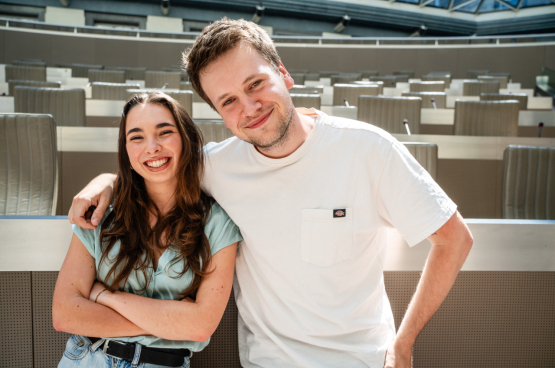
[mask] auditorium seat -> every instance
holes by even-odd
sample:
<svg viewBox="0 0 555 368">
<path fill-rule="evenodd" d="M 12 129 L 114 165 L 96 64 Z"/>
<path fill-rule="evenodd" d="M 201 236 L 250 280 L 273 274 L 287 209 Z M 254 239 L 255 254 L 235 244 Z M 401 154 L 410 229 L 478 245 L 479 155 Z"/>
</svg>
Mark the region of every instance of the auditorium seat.
<svg viewBox="0 0 555 368">
<path fill-rule="evenodd" d="M 436 180 L 437 176 L 438 156 L 438 146 L 433 143 L 409 142 L 402 142 L 403 144 L 423 168 L 427 170 L 431 177 Z"/>
<path fill-rule="evenodd" d="M 289 89 L 290 94 L 293 93 L 298 93 L 302 94 L 311 93 L 323 94 L 324 92 L 324 87 L 322 86 L 310 86 L 298 85 L 294 85 L 293 87 Z"/>
<path fill-rule="evenodd" d="M 295 84 L 302 85 L 306 84 L 305 83 L 305 76 L 307 76 L 303 73 L 290 73 L 290 75 L 293 79 Z"/>
<path fill-rule="evenodd" d="M 411 134 L 418 134 L 420 129 L 421 109 L 422 102 L 421 98 L 415 97 L 401 97 L 369 96 L 363 95 L 359 97 L 357 106 L 358 110 L 357 120 L 372 124 L 385 130 L 393 134 L 407 134 L 403 121 L 407 119 Z"/>
<path fill-rule="evenodd" d="M 321 78 L 331 78 L 332 75 L 338 75 L 342 73 L 338 71 L 319 71 L 320 77 Z"/>
<path fill-rule="evenodd" d="M 352 107 L 357 105 L 359 96 L 364 95 L 368 95 L 375 96 L 379 95 L 379 86 L 375 84 L 371 85 L 344 84 L 337 84 L 334 86 L 333 97 L 333 106 L 345 106 L 345 99 Z"/>
<path fill-rule="evenodd" d="M 58 126 L 85 126 L 85 89 L 66 89 L 17 86 L 14 90 L 14 102 L 15 112 L 26 113 L 51 114 L 54 118 Z"/>
<path fill-rule="evenodd" d="M 51 115 L 41 114 L 0 114 L 0 130 L 3 142 L 0 146 L 0 215 L 23 215 L 48 216 L 55 215 L 56 211 L 58 178 L 57 173 L 57 164 L 56 123 Z"/>
<path fill-rule="evenodd" d="M 372 85 L 377 85 L 379 88 L 379 95 L 383 95 L 383 93 L 384 83 L 381 81 L 356 81 L 351 83 L 352 84 L 365 86 Z"/>
<path fill-rule="evenodd" d="M 145 73 L 147 69 L 148 68 L 144 68 L 136 67 L 138 68 L 130 67 L 107 67 L 104 69 L 109 70 L 123 70 L 125 73 L 125 80 L 145 80 Z"/>
<path fill-rule="evenodd" d="M 89 83 L 97 82 L 116 83 L 125 83 L 125 71 L 121 70 L 107 70 L 93 69 L 89 69 L 88 74 Z"/>
<path fill-rule="evenodd" d="M 145 88 L 161 88 L 167 84 L 167 88 L 180 89 L 181 77 L 181 72 L 149 71 L 145 71 Z"/>
<path fill-rule="evenodd" d="M 220 142 L 234 136 L 232 132 L 225 126 L 223 121 L 198 120 L 194 120 L 195 124 L 197 124 L 202 132 L 204 144 L 211 142 Z"/>
<path fill-rule="evenodd" d="M 410 92 L 444 92 L 445 88 L 445 82 L 443 81 L 427 81 L 423 82 L 411 82 L 409 85 Z"/>
<path fill-rule="evenodd" d="M 5 67 L 5 82 L 9 82 L 9 80 L 17 80 L 40 81 L 46 81 L 46 68 L 44 67 L 7 65 Z"/>
<path fill-rule="evenodd" d="M 395 88 L 396 87 L 397 79 L 395 76 L 371 76 L 370 78 L 369 76 L 369 81 L 374 81 L 374 82 L 378 81 L 383 82 L 385 88 L 386 87 L 391 87 Z"/>
<path fill-rule="evenodd" d="M 188 114 L 192 117 L 193 105 L 193 91 L 184 90 L 178 91 L 155 90 L 153 89 L 127 89 L 127 100 L 131 99 L 135 94 L 144 93 L 150 93 L 156 91 L 164 93 L 170 96 L 176 100 L 184 107 Z"/>
<path fill-rule="evenodd" d="M 451 83 L 451 76 L 449 75 L 433 74 L 429 74 L 427 75 L 423 75 L 421 79 L 423 82 L 430 81 L 442 81 L 445 83 L 445 87 L 448 89 Z"/>
<path fill-rule="evenodd" d="M 502 215 L 504 219 L 520 219 L 555 220 L 555 147 L 545 147 L 510 145 L 504 150 L 503 161 L 503 181 L 502 204 Z"/>
<path fill-rule="evenodd" d="M 191 83 L 189 82 L 180 82 L 180 90 L 191 91 L 193 92 L 193 101 L 194 103 L 199 102 L 205 102 L 195 90 L 194 92 L 194 90 Z"/>
<path fill-rule="evenodd" d="M 393 75 L 394 78 L 395 76 L 395 83 L 408 83 L 410 78 L 409 75 L 402 74 Z"/>
<path fill-rule="evenodd" d="M 12 65 L 24 66 L 39 67 L 45 67 L 47 66 L 46 62 L 39 60 L 25 60 L 19 59 L 21 60 L 14 60 L 12 63 Z"/>
<path fill-rule="evenodd" d="M 321 96 L 318 94 L 306 94 L 292 93 L 290 95 L 294 106 L 297 107 L 314 108 L 319 110 L 321 107 Z"/>
<path fill-rule="evenodd" d="M 499 88 L 504 89 L 508 88 L 507 87 L 508 81 L 509 78 L 505 76 L 497 76 L 488 75 L 484 76 L 478 76 L 477 80 L 482 81 L 498 81 L 499 83 Z"/>
<path fill-rule="evenodd" d="M 360 70 L 357 72 L 361 73 L 362 78 L 368 78 L 372 76 L 378 76 L 379 74 L 379 72 L 375 70 Z"/>
<path fill-rule="evenodd" d="M 140 89 L 140 85 L 138 84 L 113 83 L 97 82 L 93 82 L 91 85 L 92 99 L 103 100 L 126 101 L 128 100 L 127 90 L 134 89 Z"/>
<path fill-rule="evenodd" d="M 507 72 L 490 72 L 486 74 L 487 76 L 500 77 L 506 77 L 509 82 L 511 79 L 511 73 Z"/>
<path fill-rule="evenodd" d="M 330 83 L 332 87 L 336 84 L 345 84 L 353 82 L 362 80 L 362 74 L 358 73 L 342 73 L 337 75 L 333 75 L 330 77 L 331 81 Z"/>
<path fill-rule="evenodd" d="M 189 81 L 189 78 L 186 72 L 182 70 L 180 66 L 174 66 L 171 68 L 162 68 L 162 71 L 169 72 L 176 72 L 180 73 L 180 78 L 181 82 Z"/>
<path fill-rule="evenodd" d="M 483 93 L 479 96 L 481 101 L 512 100 L 518 100 L 520 103 L 520 111 L 527 110 L 528 102 L 528 95 L 523 93 L 513 94 L 505 94 L 487 93 Z"/>
<path fill-rule="evenodd" d="M 467 73 L 467 79 L 477 79 L 478 77 L 479 76 L 484 75 L 488 75 L 489 71 L 490 70 L 468 70 Z"/>
<path fill-rule="evenodd" d="M 88 73 L 89 69 L 104 69 L 103 65 L 93 64 L 83 64 L 75 63 L 70 65 L 70 66 L 72 70 L 72 77 L 75 78 L 87 78 L 89 77 Z"/>
<path fill-rule="evenodd" d="M 446 108 L 446 93 L 442 92 L 403 92 L 401 96 L 408 97 L 420 97 L 422 100 L 422 108 L 434 108 L 432 101 L 433 98 L 435 103 L 435 108 L 440 109 Z"/>
<path fill-rule="evenodd" d="M 14 95 L 14 88 L 17 86 L 29 86 L 33 87 L 52 88 L 61 88 L 61 83 L 59 82 L 36 81 L 22 80 L 10 80 L 8 81 L 9 87 L 9 95 L 12 96 Z"/>
<path fill-rule="evenodd" d="M 411 79 L 414 78 L 414 71 L 412 70 L 396 70 L 398 71 L 393 71 L 392 75 L 404 75 L 409 76 L 407 77 Z"/>
<path fill-rule="evenodd" d="M 472 101 L 456 100 L 455 105 L 454 128 L 454 135 L 479 136 L 509 136 L 516 137 L 518 134 L 519 101 L 515 100 L 501 101 Z"/>
<path fill-rule="evenodd" d="M 306 73 L 305 76 L 305 81 L 319 81 L 320 79 L 320 74 L 318 73 Z"/>
<path fill-rule="evenodd" d="M 463 96 L 479 96 L 483 93 L 494 93 L 499 94 L 499 81 L 489 81 L 467 80 L 463 80 Z"/>
</svg>

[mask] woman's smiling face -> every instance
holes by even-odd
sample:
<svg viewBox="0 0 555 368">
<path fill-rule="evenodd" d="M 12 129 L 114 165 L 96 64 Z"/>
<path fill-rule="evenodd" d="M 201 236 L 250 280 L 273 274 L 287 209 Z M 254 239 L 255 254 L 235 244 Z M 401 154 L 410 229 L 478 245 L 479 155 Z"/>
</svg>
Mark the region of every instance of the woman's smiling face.
<svg viewBox="0 0 555 368">
<path fill-rule="evenodd" d="M 165 106 L 153 103 L 135 105 L 127 114 L 126 123 L 126 147 L 130 163 L 133 169 L 144 178 L 147 189 L 153 185 L 177 185 L 176 172 L 182 148 L 182 140 L 173 115 Z"/>
</svg>

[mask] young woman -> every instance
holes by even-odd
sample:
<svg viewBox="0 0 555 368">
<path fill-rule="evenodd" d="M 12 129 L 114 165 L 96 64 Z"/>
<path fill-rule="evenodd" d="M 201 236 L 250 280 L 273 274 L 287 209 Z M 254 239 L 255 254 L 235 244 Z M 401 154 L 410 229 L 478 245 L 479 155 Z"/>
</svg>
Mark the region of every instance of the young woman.
<svg viewBox="0 0 555 368">
<path fill-rule="evenodd" d="M 242 239 L 239 230 L 222 209 L 201 192 L 200 185 L 204 164 L 201 134 L 184 109 L 172 97 L 157 92 L 135 96 L 125 105 L 120 123 L 118 146 L 119 171 L 114 186 L 114 201 L 96 229 L 88 230 L 73 226 L 74 233 L 54 291 L 53 310 L 53 323 L 56 330 L 75 334 L 69 340 L 59 367 L 173 367 L 189 367 L 189 356 L 205 347 L 223 315 L 231 291 L 237 242 Z"/>
</svg>

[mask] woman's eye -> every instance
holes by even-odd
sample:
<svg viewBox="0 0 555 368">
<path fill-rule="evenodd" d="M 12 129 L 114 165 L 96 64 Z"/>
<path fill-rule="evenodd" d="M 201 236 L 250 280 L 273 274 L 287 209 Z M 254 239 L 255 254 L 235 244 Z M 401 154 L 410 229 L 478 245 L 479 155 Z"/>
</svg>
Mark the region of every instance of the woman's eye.
<svg viewBox="0 0 555 368">
<path fill-rule="evenodd" d="M 164 131 L 160 134 L 163 135 L 170 134 L 174 132 L 170 130 L 166 131 Z"/>
<path fill-rule="evenodd" d="M 134 136 L 129 139 L 131 141 L 135 140 L 139 140 L 143 138 L 140 136 Z"/>
</svg>

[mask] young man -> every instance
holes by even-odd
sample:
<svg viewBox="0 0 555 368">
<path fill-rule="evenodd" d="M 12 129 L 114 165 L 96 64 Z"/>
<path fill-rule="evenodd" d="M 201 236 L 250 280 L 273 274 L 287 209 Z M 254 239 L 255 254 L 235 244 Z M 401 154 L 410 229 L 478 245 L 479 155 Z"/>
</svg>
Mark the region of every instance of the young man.
<svg viewBox="0 0 555 368">
<path fill-rule="evenodd" d="M 194 88 L 222 117 L 226 125 L 237 136 L 217 144 L 207 144 L 208 161 L 202 188 L 217 200 L 240 228 L 244 239 L 237 256 L 234 288 L 239 314 L 239 345 L 241 364 L 246 367 L 410 367 L 412 347 L 418 334 L 445 298 L 472 245 L 472 237 L 453 203 L 400 143 L 387 133 L 368 124 L 329 116 L 315 110 L 295 109 L 287 91 L 295 83 L 280 60 L 270 38 L 254 23 L 224 19 L 207 27 L 184 57 L 184 63 Z M 383 269 L 388 227 L 395 227 L 412 247 L 427 237 L 433 245 L 420 283 L 397 334 L 384 286 Z M 84 227 L 95 227 L 110 199 L 110 175 L 95 180 L 77 196 L 69 216 L 71 222 Z M 90 205 L 97 205 L 90 224 L 82 216 Z"/>
</svg>

